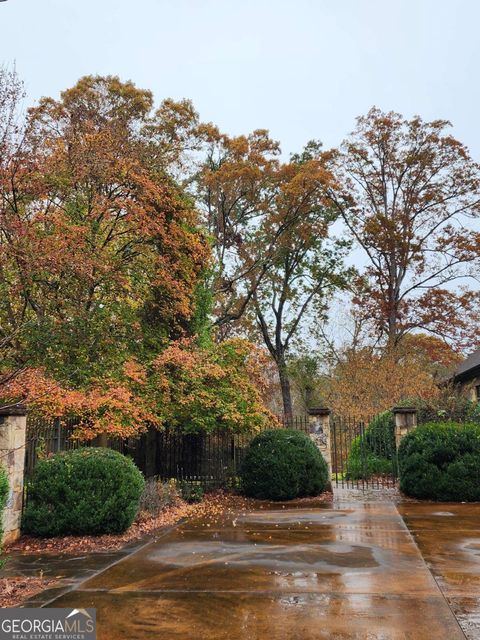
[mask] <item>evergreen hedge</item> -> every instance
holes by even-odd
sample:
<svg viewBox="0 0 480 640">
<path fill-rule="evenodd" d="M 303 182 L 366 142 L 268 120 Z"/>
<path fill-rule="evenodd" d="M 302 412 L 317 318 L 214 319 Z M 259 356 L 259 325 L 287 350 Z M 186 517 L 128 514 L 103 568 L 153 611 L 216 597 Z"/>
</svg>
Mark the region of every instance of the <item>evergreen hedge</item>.
<svg viewBox="0 0 480 640">
<path fill-rule="evenodd" d="M 115 451 L 104 448 L 80 448 L 80 449 L 59 453 L 38 463 L 28 488 L 28 501 L 24 514 L 22 526 L 24 533 L 48 537 L 66 534 L 88 534 L 121 533 L 131 525 L 137 513 L 139 502 L 144 486 L 143 475 L 130 459 Z"/>
<path fill-rule="evenodd" d="M 400 488 L 407 495 L 418 498 L 440 501 L 480 501 L 480 425 L 474 423 L 436 422 L 419 426 L 404 437 L 399 447 L 398 456 L 400 472 Z"/>
<path fill-rule="evenodd" d="M 289 500 L 297 497 L 318 495 L 325 490 L 329 481 L 327 465 L 318 448 L 306 434 L 299 431 L 286 429 L 274 429 L 265 431 L 255 437 L 247 449 L 241 471 L 241 480 L 244 493 L 248 496 L 262 499 L 281 500 Z"/>
<path fill-rule="evenodd" d="M 364 434 L 353 439 L 346 464 L 346 477 L 353 480 L 366 479 L 376 475 L 388 475 L 397 473 L 396 460 L 395 421 L 393 412 L 385 411 L 372 418 L 366 429 Z"/>
</svg>

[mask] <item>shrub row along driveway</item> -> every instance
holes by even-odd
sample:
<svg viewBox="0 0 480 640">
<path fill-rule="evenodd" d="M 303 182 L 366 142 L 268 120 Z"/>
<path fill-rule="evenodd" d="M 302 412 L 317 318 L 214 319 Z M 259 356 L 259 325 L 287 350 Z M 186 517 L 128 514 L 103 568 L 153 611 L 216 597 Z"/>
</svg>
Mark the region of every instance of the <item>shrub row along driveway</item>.
<svg viewBox="0 0 480 640">
<path fill-rule="evenodd" d="M 142 548 L 49 605 L 67 607 L 96 607 L 99 624 L 99 640 L 116 639 L 140 640 L 153 637 L 184 640 L 259 639 L 286 640 L 335 638 L 432 638 L 450 640 L 464 637 L 451 611 L 404 524 L 394 504 L 386 502 L 322 504 L 305 500 L 294 504 L 266 504 L 257 511 L 224 515 L 213 521 L 207 519 L 188 522 Z"/>
</svg>

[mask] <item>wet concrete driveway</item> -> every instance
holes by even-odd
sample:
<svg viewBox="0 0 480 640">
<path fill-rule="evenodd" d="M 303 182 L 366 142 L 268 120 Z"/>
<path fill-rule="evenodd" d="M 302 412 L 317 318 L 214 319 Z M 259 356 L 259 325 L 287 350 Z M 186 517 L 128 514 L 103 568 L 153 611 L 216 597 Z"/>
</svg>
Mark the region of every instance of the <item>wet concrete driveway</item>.
<svg viewBox="0 0 480 640">
<path fill-rule="evenodd" d="M 446 600 L 427 567 L 393 502 L 338 502 L 326 504 L 312 502 L 294 505 L 270 504 L 255 512 L 227 514 L 217 519 L 186 522 L 158 540 L 146 545 L 48 605 L 71 607 L 97 607 L 98 640 L 180 639 L 185 640 L 294 640 L 355 638 L 362 639 L 419 639 L 454 640 L 464 636 Z"/>
<path fill-rule="evenodd" d="M 467 637 L 472 640 L 480 640 L 480 504 L 448 504 L 414 503 L 399 505 L 399 509 L 439 587 L 458 619 Z"/>
</svg>

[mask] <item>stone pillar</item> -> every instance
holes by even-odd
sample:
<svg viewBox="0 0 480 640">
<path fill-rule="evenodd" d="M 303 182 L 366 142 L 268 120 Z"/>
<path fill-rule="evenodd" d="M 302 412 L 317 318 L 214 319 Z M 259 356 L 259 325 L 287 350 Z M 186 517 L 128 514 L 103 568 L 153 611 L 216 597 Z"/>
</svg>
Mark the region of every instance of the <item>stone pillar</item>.
<svg viewBox="0 0 480 640">
<path fill-rule="evenodd" d="M 417 411 L 415 408 L 407 407 L 395 407 L 393 411 L 395 419 L 395 436 L 397 451 L 403 437 L 417 426 Z"/>
<path fill-rule="evenodd" d="M 3 518 L 4 544 L 19 538 L 20 532 L 24 487 L 24 471 L 26 436 L 26 407 L 22 405 L 17 405 L 7 408 L 0 408 L 0 463 L 7 471 L 9 486 L 9 494 Z"/>
<path fill-rule="evenodd" d="M 308 410 L 309 418 L 310 437 L 320 450 L 328 466 L 330 477 L 332 472 L 331 455 L 330 415 L 330 410 L 327 408 L 316 407 Z"/>
</svg>

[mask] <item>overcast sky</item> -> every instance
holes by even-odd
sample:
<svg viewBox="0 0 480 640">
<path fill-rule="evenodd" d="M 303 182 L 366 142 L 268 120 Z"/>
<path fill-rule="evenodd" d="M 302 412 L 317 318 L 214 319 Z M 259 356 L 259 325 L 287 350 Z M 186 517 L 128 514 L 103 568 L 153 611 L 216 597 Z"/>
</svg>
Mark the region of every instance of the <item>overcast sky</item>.
<svg viewBox="0 0 480 640">
<path fill-rule="evenodd" d="M 245 133 L 255 128 L 268 128 L 287 153 L 297 151 L 308 139 L 319 138 L 328 146 L 336 146 L 353 127 L 355 116 L 365 113 L 372 105 L 410 115 L 419 114 L 426 119 L 445 118 L 452 121 L 456 137 L 469 146 L 475 158 L 480 160 L 479 96 L 480 40 L 478 33 L 480 18 L 480 1 L 471 0 L 254 0 L 10 0 L 0 3 L 0 63 L 15 64 L 27 87 L 30 102 L 45 94 L 55 96 L 84 74 L 116 74 L 154 92 L 156 99 L 191 97 L 204 120 L 213 121 L 230 134 Z"/>
</svg>

